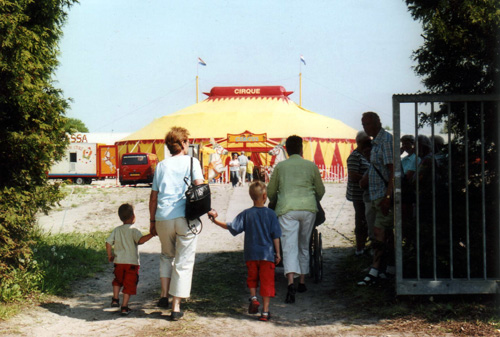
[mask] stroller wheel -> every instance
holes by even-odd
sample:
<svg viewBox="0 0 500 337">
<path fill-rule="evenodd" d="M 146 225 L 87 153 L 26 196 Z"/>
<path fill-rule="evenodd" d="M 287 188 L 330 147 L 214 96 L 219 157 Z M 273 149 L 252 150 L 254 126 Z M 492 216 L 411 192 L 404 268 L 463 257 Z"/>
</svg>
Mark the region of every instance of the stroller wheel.
<svg viewBox="0 0 500 337">
<path fill-rule="evenodd" d="M 322 248 L 322 242 L 321 233 L 315 228 L 312 234 L 310 248 L 310 275 L 314 280 L 315 283 L 319 283 L 321 281 L 323 272 L 322 269 L 323 265 Z"/>
</svg>

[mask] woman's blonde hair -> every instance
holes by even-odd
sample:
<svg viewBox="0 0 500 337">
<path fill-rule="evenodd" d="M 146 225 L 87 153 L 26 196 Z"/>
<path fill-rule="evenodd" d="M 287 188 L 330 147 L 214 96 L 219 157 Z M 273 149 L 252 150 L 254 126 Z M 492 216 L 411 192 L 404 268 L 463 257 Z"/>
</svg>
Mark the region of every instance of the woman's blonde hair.
<svg viewBox="0 0 500 337">
<path fill-rule="evenodd" d="M 165 143 L 171 155 L 176 155 L 182 151 L 183 147 L 183 142 L 188 141 L 189 137 L 189 133 L 186 128 L 178 127 L 172 127 L 170 131 L 167 134 L 165 138 Z"/>
</svg>

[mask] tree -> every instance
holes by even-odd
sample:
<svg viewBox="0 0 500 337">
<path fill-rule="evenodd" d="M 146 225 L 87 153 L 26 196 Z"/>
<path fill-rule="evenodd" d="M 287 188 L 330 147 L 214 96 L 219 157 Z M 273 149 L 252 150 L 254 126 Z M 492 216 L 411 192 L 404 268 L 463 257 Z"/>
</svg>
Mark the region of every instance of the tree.
<svg viewBox="0 0 500 337">
<path fill-rule="evenodd" d="M 422 23 L 424 44 L 413 53 L 413 58 L 417 63 L 415 73 L 423 78 L 423 83 L 431 94 L 500 94 L 500 0 L 405 0 L 412 17 Z M 449 150 L 445 146 L 444 155 L 452 160 L 450 169 L 452 178 L 453 222 L 455 269 L 463 277 L 468 275 L 463 270 L 467 264 L 467 257 L 459 245 L 467 235 L 481 239 L 480 220 L 485 218 L 488 272 L 489 276 L 500 275 L 500 271 L 494 262 L 498 254 L 498 203 L 497 199 L 499 188 L 497 162 L 498 164 L 498 102 L 483 102 L 483 104 L 467 102 L 467 104 L 455 103 L 448 107 L 443 105 L 434 114 L 420 113 L 420 126 L 446 121 L 445 130 L 454 136 Z M 483 265 L 478 264 L 471 266 L 472 274 L 481 275 Z M 448 161 L 441 168 L 443 180 L 448 182 Z M 470 254 L 478 256 L 482 254 L 480 247 L 472 247 Z M 468 219 L 462 215 L 466 209 L 471 213 Z M 448 210 L 444 208 L 438 209 L 448 217 Z M 472 231 L 467 229 L 469 218 Z M 466 187 L 470 201 L 467 200 Z M 484 199 L 486 204 L 480 205 Z"/>
<path fill-rule="evenodd" d="M 67 118 L 64 128 L 65 132 L 71 134 L 77 132 L 89 132 L 89 131 L 85 124 L 81 120 L 74 118 Z"/>
<path fill-rule="evenodd" d="M 417 64 L 414 71 L 423 78 L 423 83 L 432 94 L 500 94 L 500 0 L 454 0 L 440 1 L 418 0 L 405 0 L 413 19 L 422 22 L 424 44 L 412 54 Z M 471 103 L 468 107 L 468 118 L 466 122 L 463 104 L 453 104 L 450 115 L 445 105 L 433 115 L 421 113 L 421 125 L 440 122 L 447 119 L 450 127 L 446 129 L 455 135 L 455 143 L 464 144 L 465 124 L 469 125 L 467 131 L 472 139 L 481 139 L 480 105 Z M 497 103 L 486 103 L 484 107 L 485 117 L 489 122 L 484 124 L 486 151 L 492 157 L 487 160 L 491 165 L 495 160 L 497 137 Z M 480 144 L 476 142 L 476 146 L 469 149 L 479 154 Z"/>
<path fill-rule="evenodd" d="M 64 116 L 68 103 L 62 96 L 62 92 L 53 86 L 52 75 L 57 66 L 58 42 L 62 34 L 61 28 L 65 20 L 67 9 L 77 0 L 21 0 L 13 1 L 3 0 L 0 7 L 0 152 L 1 159 L 0 165 L 0 300 L 18 298 L 24 290 L 30 291 L 30 279 L 36 272 L 36 268 L 30 262 L 31 251 L 29 245 L 35 222 L 35 214 L 39 211 L 46 211 L 62 197 L 57 185 L 48 184 L 46 173 L 53 161 L 61 158 L 68 141 L 63 128 L 67 120 Z"/>
<path fill-rule="evenodd" d="M 456 0 L 440 1 L 418 0 L 405 0 L 413 19 L 422 22 L 424 43 L 413 55 L 414 60 L 419 64 L 414 68 L 418 75 L 423 77 L 423 83 L 432 93 L 447 94 L 479 94 L 498 93 L 500 77 L 500 2 L 496 0 Z"/>
</svg>

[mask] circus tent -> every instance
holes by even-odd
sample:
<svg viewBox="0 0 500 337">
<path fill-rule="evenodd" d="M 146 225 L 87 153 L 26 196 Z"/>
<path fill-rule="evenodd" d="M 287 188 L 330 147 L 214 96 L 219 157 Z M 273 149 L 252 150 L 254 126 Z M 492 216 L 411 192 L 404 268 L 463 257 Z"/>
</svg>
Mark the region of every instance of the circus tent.
<svg viewBox="0 0 500 337">
<path fill-rule="evenodd" d="M 338 120 L 307 110 L 293 102 L 288 96 L 293 92 L 287 92 L 283 86 L 253 86 L 249 87 L 214 87 L 207 95 L 207 99 L 171 114 L 156 119 L 148 125 L 117 142 L 120 156 L 128 152 L 147 152 L 156 153 L 161 161 L 165 155 L 164 136 L 172 126 L 181 126 L 189 130 L 191 143 L 200 145 L 207 155 L 212 151 L 208 149 L 219 145 L 230 153 L 245 151 L 258 166 L 272 166 L 278 157 L 269 155 L 269 151 L 283 143 L 288 136 L 295 134 L 301 136 L 304 141 L 304 158 L 311 160 L 324 170 L 331 170 L 335 166 L 345 166 L 347 158 L 353 148 L 357 131 Z M 208 165 L 208 159 L 204 158 L 205 170 Z M 227 161 L 226 155 L 221 160 Z"/>
</svg>

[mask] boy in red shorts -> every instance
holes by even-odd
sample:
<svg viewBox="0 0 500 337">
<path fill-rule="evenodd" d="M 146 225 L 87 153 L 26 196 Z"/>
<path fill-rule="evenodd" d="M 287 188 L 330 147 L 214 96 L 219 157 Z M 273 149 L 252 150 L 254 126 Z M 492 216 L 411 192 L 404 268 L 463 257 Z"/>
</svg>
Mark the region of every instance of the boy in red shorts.
<svg viewBox="0 0 500 337">
<path fill-rule="evenodd" d="M 128 306 L 130 296 L 136 294 L 139 272 L 139 258 L 138 245 L 145 243 L 153 237 L 151 233 L 144 236 L 137 228 L 130 227 L 135 223 L 135 216 L 133 206 L 129 204 L 123 204 L 119 207 L 118 214 L 123 223 L 122 225 L 114 229 L 106 241 L 106 248 L 109 262 L 114 262 L 115 266 L 114 273 L 115 277 L 112 283 L 113 287 L 113 296 L 111 304 L 112 307 L 119 307 L 119 293 L 122 287 L 123 299 L 121 310 L 121 315 L 128 315 L 131 310 Z M 114 252 L 111 251 L 114 246 Z"/>
<path fill-rule="evenodd" d="M 281 259 L 279 247 L 279 242 L 281 235 L 281 231 L 278 219 L 274 211 L 266 207 L 267 194 L 266 185 L 260 181 L 254 181 L 249 188 L 249 193 L 255 205 L 251 208 L 247 209 L 242 212 L 230 223 L 221 222 L 216 219 L 218 215 L 215 210 L 211 210 L 208 215 L 212 222 L 225 229 L 228 229 L 233 236 L 245 231 L 244 246 L 244 254 L 248 272 L 247 284 L 250 290 L 250 298 L 249 313 L 253 314 L 258 313 L 260 304 L 256 295 L 256 288 L 260 285 L 260 294 L 263 299 L 263 309 L 259 319 L 262 321 L 270 321 L 271 315 L 269 310 L 270 298 L 275 296 L 275 264 L 279 263 Z"/>
</svg>

